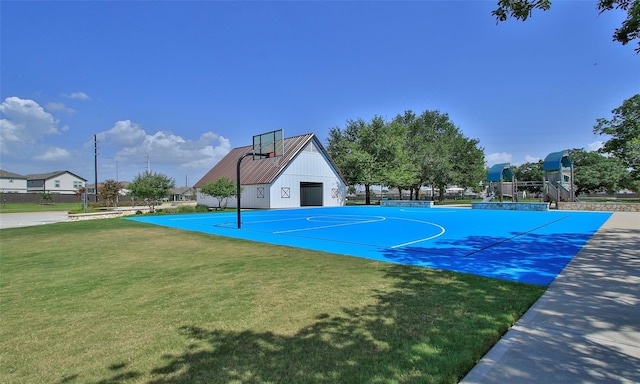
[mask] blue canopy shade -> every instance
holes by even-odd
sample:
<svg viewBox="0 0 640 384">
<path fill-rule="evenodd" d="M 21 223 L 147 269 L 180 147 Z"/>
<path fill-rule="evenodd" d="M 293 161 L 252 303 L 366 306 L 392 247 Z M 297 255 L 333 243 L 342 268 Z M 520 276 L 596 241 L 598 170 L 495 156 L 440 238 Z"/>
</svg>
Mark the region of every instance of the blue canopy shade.
<svg viewBox="0 0 640 384">
<path fill-rule="evenodd" d="M 571 167 L 572 163 L 567 150 L 563 151 L 555 152 L 548 155 L 545 159 L 543 165 L 543 171 L 560 171 L 563 167 L 566 168 Z"/>
<path fill-rule="evenodd" d="M 500 164 L 496 164 L 491 167 L 488 172 L 487 177 L 487 182 L 494 182 L 506 180 L 512 181 L 514 176 L 509 163 L 502 163 Z"/>
</svg>

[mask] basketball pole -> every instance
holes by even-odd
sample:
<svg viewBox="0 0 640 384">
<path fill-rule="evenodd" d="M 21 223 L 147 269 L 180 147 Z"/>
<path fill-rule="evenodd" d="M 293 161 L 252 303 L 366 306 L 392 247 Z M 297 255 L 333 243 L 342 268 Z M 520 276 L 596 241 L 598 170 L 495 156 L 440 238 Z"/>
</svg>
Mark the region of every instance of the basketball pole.
<svg viewBox="0 0 640 384">
<path fill-rule="evenodd" d="M 240 157 L 237 162 L 237 193 L 236 197 L 237 207 L 237 229 L 241 229 L 241 170 L 240 172 L 241 167 L 241 163 L 243 159 L 249 156 L 270 157 L 270 154 L 266 154 L 260 153 L 249 152 Z"/>
</svg>

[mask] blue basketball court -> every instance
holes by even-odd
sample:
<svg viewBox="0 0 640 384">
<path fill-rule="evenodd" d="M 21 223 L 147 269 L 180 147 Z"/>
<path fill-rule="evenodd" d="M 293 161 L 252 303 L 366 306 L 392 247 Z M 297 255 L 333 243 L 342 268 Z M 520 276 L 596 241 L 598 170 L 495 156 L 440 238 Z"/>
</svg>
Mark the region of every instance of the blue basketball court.
<svg viewBox="0 0 640 384">
<path fill-rule="evenodd" d="M 381 261 L 474 274 L 501 279 L 547 286 L 607 220 L 612 213 L 596 212 L 550 211 L 541 212 L 519 211 L 475 210 L 460 208 L 399 208 L 372 206 L 349 206 L 343 207 L 253 211 L 242 212 L 242 228 L 238 230 L 236 213 L 220 213 L 135 217 L 131 220 L 174 228 L 254 241 L 320 251 Z"/>
</svg>

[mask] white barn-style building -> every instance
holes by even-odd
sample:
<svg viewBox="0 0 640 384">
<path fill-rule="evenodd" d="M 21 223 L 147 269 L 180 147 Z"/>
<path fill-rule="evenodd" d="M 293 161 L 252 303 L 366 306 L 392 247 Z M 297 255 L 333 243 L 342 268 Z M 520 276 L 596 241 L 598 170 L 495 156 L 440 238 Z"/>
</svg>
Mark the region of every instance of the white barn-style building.
<svg viewBox="0 0 640 384">
<path fill-rule="evenodd" d="M 284 153 L 276 167 L 272 158 L 253 160 L 250 155 L 241 162 L 240 176 L 242 189 L 241 200 L 241 208 L 261 209 L 292 208 L 310 206 L 341 206 L 346 204 L 347 183 L 335 165 L 315 134 L 307 134 L 284 139 Z M 214 197 L 199 192 L 201 187 L 222 177 L 226 177 L 236 183 L 237 161 L 244 155 L 252 152 L 252 145 L 234 149 L 228 154 L 194 185 L 197 190 L 197 204 L 212 207 L 218 207 L 218 200 Z M 235 199 L 229 199 L 228 207 L 233 208 L 237 207 Z"/>
</svg>

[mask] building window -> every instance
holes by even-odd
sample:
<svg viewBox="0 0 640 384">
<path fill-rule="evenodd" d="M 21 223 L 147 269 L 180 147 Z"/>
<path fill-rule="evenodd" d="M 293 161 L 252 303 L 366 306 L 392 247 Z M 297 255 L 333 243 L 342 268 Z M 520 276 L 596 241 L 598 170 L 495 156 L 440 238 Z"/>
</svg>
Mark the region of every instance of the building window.
<svg viewBox="0 0 640 384">
<path fill-rule="evenodd" d="M 76 189 L 81 188 L 83 186 L 81 181 L 74 181 L 73 184 L 73 188 Z"/>
<path fill-rule="evenodd" d="M 54 187 L 56 188 L 60 188 L 60 182 L 59 180 L 55 180 L 54 183 Z"/>
<path fill-rule="evenodd" d="M 281 198 L 290 198 L 290 187 L 282 187 L 281 190 Z"/>
<path fill-rule="evenodd" d="M 258 187 L 257 190 L 257 198 L 264 198 L 264 187 Z"/>
</svg>

